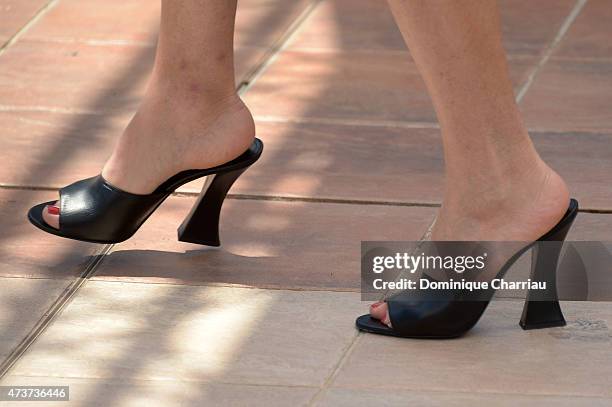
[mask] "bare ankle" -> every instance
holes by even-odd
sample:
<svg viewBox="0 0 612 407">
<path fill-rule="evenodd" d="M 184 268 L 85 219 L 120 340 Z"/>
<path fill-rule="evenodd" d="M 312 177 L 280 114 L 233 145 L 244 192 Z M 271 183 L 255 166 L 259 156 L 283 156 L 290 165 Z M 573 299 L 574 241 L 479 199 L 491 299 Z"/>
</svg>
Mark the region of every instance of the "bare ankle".
<svg viewBox="0 0 612 407">
<path fill-rule="evenodd" d="M 176 75 L 166 75 L 161 77 L 154 72 L 148 84 L 144 98 L 144 102 L 148 99 L 180 104 L 185 107 L 197 108 L 206 111 L 214 110 L 235 104 L 240 99 L 235 90 L 235 85 L 233 81 L 221 80 L 210 83 L 188 78 L 176 79 Z"/>
</svg>

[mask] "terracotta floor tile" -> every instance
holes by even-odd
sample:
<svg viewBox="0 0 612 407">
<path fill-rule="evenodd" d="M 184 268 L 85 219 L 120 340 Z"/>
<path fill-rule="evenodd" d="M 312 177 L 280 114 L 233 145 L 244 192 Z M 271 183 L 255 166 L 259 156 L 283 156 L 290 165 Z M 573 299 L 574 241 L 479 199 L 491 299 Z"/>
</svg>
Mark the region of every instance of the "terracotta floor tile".
<svg viewBox="0 0 612 407">
<path fill-rule="evenodd" d="M 3 381 L 3 385 L 12 386 L 40 385 L 45 386 L 70 386 L 70 402 L 52 402 L 53 406 L 62 407 L 130 407 L 146 405 L 152 407 L 166 407 L 170 406 L 197 407 L 204 405 L 229 405 L 237 407 L 268 406 L 306 405 L 318 389 L 306 387 L 256 386 L 233 384 L 194 382 L 180 382 L 167 380 L 140 381 L 86 378 L 74 378 L 14 376 L 8 376 Z M 24 402 L 14 402 L 15 406 L 19 407 Z M 12 406 L 14 403 L 6 402 L 6 406 Z"/>
<path fill-rule="evenodd" d="M 246 95 L 245 101 L 256 115 L 288 118 L 375 121 L 437 122 L 432 105 L 421 78 L 406 52 L 346 52 L 322 53 L 289 51 L 281 54 L 277 61 L 258 79 Z M 511 62 L 511 72 L 515 86 L 519 87 L 524 81 L 528 70 L 535 62 L 535 58 L 513 58 Z"/>
<path fill-rule="evenodd" d="M 13 185 L 40 186 L 59 188 L 78 180 L 98 174 L 112 150 L 116 137 L 120 134 L 130 118 L 130 114 L 83 115 L 42 112 L 0 112 L 0 125 L 4 130 L 4 137 L 0 138 L 0 150 L 4 151 L 3 164 L 0 170 L 0 183 Z M 54 192 L 40 192 L 50 200 Z"/>
<path fill-rule="evenodd" d="M 320 3 L 317 8 L 305 23 L 299 33 L 289 45 L 289 50 L 296 50 L 303 49 L 359 51 L 364 50 L 406 50 L 405 44 L 386 1 L 376 0 L 333 0 Z"/>
<path fill-rule="evenodd" d="M 580 213 L 568 236 L 568 240 L 601 241 L 612 242 L 612 214 Z"/>
<path fill-rule="evenodd" d="M 152 45 L 156 43 L 159 26 L 161 2 L 146 0 L 113 0 L 101 2 L 97 0 L 63 0 L 51 10 L 26 34 L 25 38 L 46 41 L 89 41 L 119 43 L 142 43 Z M 278 40 L 291 23 L 307 5 L 308 0 L 245 0 L 239 2 L 236 20 L 236 44 L 263 47 L 268 47 Z"/>
<path fill-rule="evenodd" d="M 609 107 L 612 102 L 612 60 L 588 60 L 590 61 L 552 59 L 544 67 L 527 93 L 521 104 L 527 124 L 533 128 L 558 129 L 567 131 L 577 129 L 597 130 L 612 129 L 612 111 Z"/>
<path fill-rule="evenodd" d="M 554 55 L 561 57 L 596 58 L 612 58 L 612 45 L 609 40 L 612 36 L 612 26 L 610 22 L 612 18 L 612 9 L 608 0 L 589 0 L 580 14 L 570 28 L 568 32 L 565 36 L 559 48 Z"/>
<path fill-rule="evenodd" d="M 152 67 L 155 49 L 149 46 L 137 46 L 113 45 L 101 46 L 78 43 L 48 43 L 36 41 L 20 41 L 5 52 L 0 58 L 0 97 L 3 105 L 23 109 L 100 114 L 117 113 L 131 113 L 135 111 L 143 94 L 148 76 Z M 260 62 L 265 50 L 253 47 L 236 49 L 237 82 L 256 64 Z"/>
<path fill-rule="evenodd" d="M 587 298 L 593 300 L 610 300 L 612 291 L 612 280 L 608 265 L 601 261 L 595 261 L 596 258 L 607 258 L 612 252 L 612 214 L 580 213 L 574 223 L 567 238 L 568 241 L 586 241 L 590 243 L 576 243 L 573 251 L 566 247 L 557 273 L 557 284 L 561 297 L 567 299 L 582 299 Z M 586 272 L 582 280 L 582 287 L 577 289 L 578 280 L 576 273 L 578 269 L 575 264 L 584 264 Z M 576 255 L 576 248 L 579 252 Z"/>
<path fill-rule="evenodd" d="M 354 317 L 363 307 L 357 293 L 309 292 L 218 287 L 203 287 L 90 281 L 15 366 L 11 374 L 17 376 L 32 376 L 129 380 L 164 380 L 261 385 L 318 386 L 329 376 L 344 351 L 355 336 Z"/>
<path fill-rule="evenodd" d="M 532 55 L 541 55 L 553 41 L 561 27 L 571 12 L 576 3 L 574 0 L 541 0 L 537 1 L 527 0 L 499 0 L 504 46 L 509 54 Z"/>
<path fill-rule="evenodd" d="M 2 233 L 0 239 L 0 276 L 37 278 L 72 279 L 79 275 L 90 261 L 92 256 L 99 253 L 102 246 L 59 238 L 43 232 L 31 225 L 27 218 L 27 212 L 34 204 L 48 200 L 48 193 L 23 190 L 12 190 L 0 189 L 0 209 L 8 216 L 3 216 L 0 222 L 0 229 Z"/>
<path fill-rule="evenodd" d="M 402 129 L 387 127 L 345 126 L 306 124 L 286 124 L 258 123 L 258 132 L 265 144 L 265 150 L 261 160 L 245 173 L 244 177 L 238 181 L 231 193 L 276 196 L 309 197 L 335 199 L 350 199 L 407 202 L 437 202 L 443 191 L 443 168 L 442 149 L 439 131 L 435 129 Z"/>
<path fill-rule="evenodd" d="M 408 390 L 472 393 L 500 393 L 524 395 L 612 397 L 609 378 L 612 373 L 612 363 L 610 349 L 612 342 L 609 327 L 612 320 L 612 303 L 592 303 L 564 302 L 563 307 L 568 323 L 567 327 L 528 331 L 524 331 L 517 325 L 523 303 L 518 301 L 493 301 L 476 327 L 466 336 L 459 339 L 445 341 L 413 340 L 366 334 L 360 337 L 334 382 L 335 386 L 375 389 L 380 392 L 393 392 L 397 389 Z"/>
<path fill-rule="evenodd" d="M 0 47 L 7 40 L 14 35 L 32 19 L 36 14 L 49 0 L 0 0 Z"/>
<path fill-rule="evenodd" d="M 320 407 L 328 406 L 332 407 L 366 407 L 374 405 L 383 405 L 387 407 L 404 407 L 408 405 L 415 405 L 435 407 L 456 407 L 489 406 L 508 407 L 537 405 L 544 407 L 572 407 L 576 406 L 587 407 L 601 407 L 608 406 L 612 403 L 612 399 L 604 398 L 560 396 L 527 396 L 518 394 L 479 394 L 460 392 L 438 392 L 404 391 L 395 388 L 392 392 L 376 389 L 332 388 L 323 395 L 315 406 Z"/>
<path fill-rule="evenodd" d="M 29 39 L 37 39 L 45 41 L 87 41 L 130 42 L 155 44 L 159 26 L 160 2 L 147 0 L 108 0 L 104 1 L 88 0 L 62 0 L 46 13 L 40 21 L 27 32 L 24 38 Z"/>
<path fill-rule="evenodd" d="M 132 110 L 136 107 L 144 89 L 146 79 L 152 66 L 154 51 L 153 47 L 131 46 L 95 46 L 78 43 L 59 43 L 53 44 L 28 41 L 21 41 L 7 50 L 0 59 L 0 76 L 2 83 L 0 90 L 0 97 L 4 104 L 22 108 L 27 107 L 83 111 L 95 113 Z"/>
<path fill-rule="evenodd" d="M 310 0 L 242 0 L 238 2 L 238 7 L 236 16 L 235 43 L 240 45 L 262 47 L 269 47 L 277 42 L 291 25 L 312 1 Z"/>
<path fill-rule="evenodd" d="M 610 187 L 609 175 L 612 170 L 612 133 L 604 133 L 600 134 L 579 132 L 557 133 L 546 133 L 532 132 L 532 138 L 537 149 L 547 163 L 561 175 L 567 182 L 572 196 L 578 199 L 584 208 L 595 209 L 612 209 L 612 191 Z"/>
<path fill-rule="evenodd" d="M 15 278 L 0 277 L 0 363 L 4 362 L 5 359 L 13 350 L 21 342 L 58 297 L 68 284 L 67 280 Z"/>
<path fill-rule="evenodd" d="M 158 210 L 132 239 L 115 247 L 96 271 L 94 279 L 185 284 L 236 284 L 249 286 L 355 290 L 359 288 L 360 240 L 419 240 L 433 219 L 435 208 L 423 208 L 334 204 L 240 200 L 230 199 L 225 203 L 221 228 L 222 248 L 210 248 L 176 241 L 176 229 L 188 212 L 195 199 L 172 197 Z"/>
<path fill-rule="evenodd" d="M 268 50 L 263 47 L 241 46 L 243 45 L 235 47 L 234 54 L 235 80 L 238 87 L 241 83 L 241 82 L 250 80 L 250 77 L 253 71 L 259 68 L 259 67 L 269 56 Z"/>
<path fill-rule="evenodd" d="M 320 4 L 288 49 L 351 50 L 405 50 L 406 47 L 388 6 L 387 2 L 380 0 L 332 0 Z M 574 0 L 548 0 L 535 2 L 528 0 L 501 0 L 500 6 L 504 44 L 509 54 L 538 55 L 551 43 L 574 4 Z"/>
</svg>

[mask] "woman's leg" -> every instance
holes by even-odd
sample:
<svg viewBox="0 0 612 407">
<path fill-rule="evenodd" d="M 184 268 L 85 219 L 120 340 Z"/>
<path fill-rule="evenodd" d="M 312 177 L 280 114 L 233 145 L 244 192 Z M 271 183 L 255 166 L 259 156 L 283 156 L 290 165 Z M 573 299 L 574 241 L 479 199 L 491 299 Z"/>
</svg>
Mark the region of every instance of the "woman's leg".
<svg viewBox="0 0 612 407">
<path fill-rule="evenodd" d="M 151 192 L 167 178 L 185 169 L 206 168 L 221 164 L 235 158 L 248 148 L 255 135 L 254 124 L 250 113 L 237 95 L 235 89 L 233 58 L 233 40 L 236 0 L 162 0 L 161 22 L 155 64 L 146 93 L 137 112 L 119 139 L 112 155 L 102 171 L 104 178 L 112 184 L 128 192 L 144 194 Z M 43 214 L 45 221 L 51 225 L 58 227 L 59 210 L 51 208 L 50 212 Z"/>
<path fill-rule="evenodd" d="M 540 237 L 559 221 L 568 208 L 569 196 L 565 182 L 541 160 L 533 146 L 516 105 L 501 39 L 501 33 L 496 0 L 389 0 L 394 16 L 429 91 L 441 126 L 445 156 L 446 178 L 443 203 L 432 232 L 432 240 L 492 240 L 531 241 Z M 377 304 L 371 308 L 372 315 L 388 323 L 386 304 Z"/>
</svg>

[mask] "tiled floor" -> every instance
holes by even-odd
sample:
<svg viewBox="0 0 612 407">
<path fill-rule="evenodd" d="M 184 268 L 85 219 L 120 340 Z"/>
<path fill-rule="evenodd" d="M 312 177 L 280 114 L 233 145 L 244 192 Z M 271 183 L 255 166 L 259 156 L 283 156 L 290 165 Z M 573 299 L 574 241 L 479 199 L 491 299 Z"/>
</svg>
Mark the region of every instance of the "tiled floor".
<svg viewBox="0 0 612 407">
<path fill-rule="evenodd" d="M 0 260 L 0 368 L 8 368 L 1 385 L 70 385 L 72 406 L 318 405 L 322 406 L 411 405 L 454 406 L 495 405 L 612 406 L 611 303 L 564 303 L 568 327 L 526 332 L 516 327 L 522 304 L 509 300 L 495 300 L 473 333 L 457 341 L 409 341 L 356 333 L 352 320 L 367 309 L 358 296 L 360 240 L 419 240 L 433 220 L 443 189 L 443 157 L 435 114 L 425 88 L 384 0 L 240 0 L 236 28 L 237 84 L 249 84 L 243 96 L 254 113 L 267 152 L 233 188 L 222 217 L 223 248 L 213 249 L 177 242 L 175 229 L 188 211 L 200 184 L 188 185 L 168 200 L 131 241 L 109 247 L 58 239 L 38 232 L 27 223 L 24 212 L 34 203 L 54 197 L 56 188 L 98 172 L 140 100 L 154 56 L 159 0 L 0 0 L 0 149 L 4 161 L 0 167 Z M 609 0 L 500 0 L 504 35 L 514 86 L 538 151 L 565 178 L 584 209 L 570 237 L 579 240 L 612 240 L 612 49 L 610 45 L 612 6 Z"/>
</svg>

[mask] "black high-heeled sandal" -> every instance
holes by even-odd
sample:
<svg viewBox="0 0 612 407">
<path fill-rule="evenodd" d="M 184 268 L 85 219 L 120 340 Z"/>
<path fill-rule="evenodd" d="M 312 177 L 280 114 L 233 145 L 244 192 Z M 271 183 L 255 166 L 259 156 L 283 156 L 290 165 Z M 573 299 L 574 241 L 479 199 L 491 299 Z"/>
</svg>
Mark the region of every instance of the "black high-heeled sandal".
<svg viewBox="0 0 612 407">
<path fill-rule="evenodd" d="M 29 221 L 43 231 L 62 237 L 94 243 L 118 243 L 129 239 L 166 198 L 183 184 L 202 177 L 209 176 L 196 203 L 178 230 L 178 239 L 182 241 L 212 246 L 220 246 L 219 223 L 221 207 L 229 190 L 238 177 L 261 156 L 263 149 L 263 142 L 256 138 L 248 150 L 232 161 L 209 169 L 187 170 L 174 175 L 163 183 L 151 194 L 141 195 L 125 192 L 109 184 L 101 175 L 78 181 L 60 190 L 60 213 L 58 230 L 50 226 L 43 220 L 42 214 L 47 205 L 52 205 L 55 201 L 46 202 L 32 207 L 28 214 Z"/>
<path fill-rule="evenodd" d="M 453 338 L 461 336 L 471 329 L 483 314 L 495 291 L 491 289 L 484 293 L 485 299 L 480 293 L 477 301 L 470 300 L 470 293 L 459 290 L 442 292 L 439 298 L 434 298 L 430 295 L 425 299 L 417 300 L 409 290 L 402 291 L 386 300 L 392 328 L 367 314 L 356 319 L 356 327 L 362 331 L 384 335 L 408 338 Z M 519 325 L 524 329 L 536 329 L 566 325 L 556 294 L 556 270 L 563 242 L 578 212 L 578 201 L 571 199 L 568 209 L 563 218 L 549 231 L 536 242 L 559 242 L 559 244 L 539 245 L 534 242 L 521 249 L 508 260 L 497 274 L 496 278 L 501 278 L 510 267 L 524 252 L 533 247 L 531 275 L 531 282 L 546 282 L 546 290 L 528 291 Z"/>
</svg>

